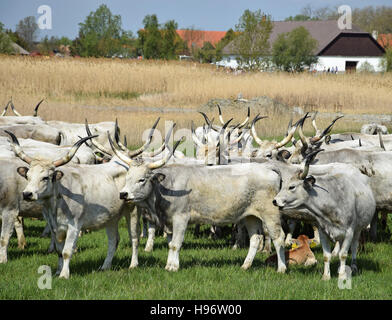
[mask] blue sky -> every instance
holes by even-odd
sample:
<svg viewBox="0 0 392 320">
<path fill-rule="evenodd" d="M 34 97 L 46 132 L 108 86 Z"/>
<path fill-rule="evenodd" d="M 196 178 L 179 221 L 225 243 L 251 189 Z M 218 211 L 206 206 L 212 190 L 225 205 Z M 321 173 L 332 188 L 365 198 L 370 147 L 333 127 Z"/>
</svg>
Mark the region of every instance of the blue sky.
<svg viewBox="0 0 392 320">
<path fill-rule="evenodd" d="M 179 24 L 179 28 L 192 27 L 203 30 L 219 30 L 224 31 L 235 26 L 239 18 L 245 9 L 255 10 L 259 9 L 273 16 L 273 20 L 282 20 L 291 15 L 296 15 L 305 6 L 310 3 L 315 8 L 322 7 L 328 5 L 332 6 L 344 4 L 349 5 L 353 8 L 366 6 L 391 5 L 392 0 L 345 0 L 341 1 L 333 0 L 137 0 L 110 0 L 106 1 L 98 0 L 0 0 L 0 20 L 6 27 L 15 30 L 16 25 L 20 19 L 31 15 L 37 17 L 41 16 L 37 12 L 39 6 L 44 5 L 50 6 L 52 10 L 52 30 L 40 30 L 39 37 L 47 36 L 66 36 L 73 39 L 77 36 L 79 27 L 78 23 L 83 22 L 86 16 L 102 4 L 106 4 L 114 14 L 120 14 L 122 18 L 123 28 L 135 32 L 142 27 L 142 21 L 146 14 L 157 14 L 160 23 L 173 19 Z"/>
</svg>

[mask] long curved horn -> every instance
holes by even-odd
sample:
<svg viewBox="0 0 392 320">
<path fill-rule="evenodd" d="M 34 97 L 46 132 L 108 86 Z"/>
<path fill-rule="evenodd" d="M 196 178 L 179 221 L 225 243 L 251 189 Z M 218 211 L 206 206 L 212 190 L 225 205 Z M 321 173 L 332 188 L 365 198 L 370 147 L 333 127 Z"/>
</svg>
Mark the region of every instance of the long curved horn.
<svg viewBox="0 0 392 320">
<path fill-rule="evenodd" d="M 43 99 L 39 102 L 38 103 L 34 109 L 34 112 L 33 117 L 37 117 L 38 115 L 38 109 L 41 104 L 45 99 Z"/>
<path fill-rule="evenodd" d="M 212 122 L 204 112 L 199 112 L 204 118 L 206 122 L 209 126 L 211 126 L 212 129 L 218 132 L 219 132 L 220 128 L 216 126 L 214 126 Z"/>
<path fill-rule="evenodd" d="M 312 125 L 315 131 L 315 135 L 319 135 L 320 133 L 319 129 L 317 127 L 316 123 L 316 119 L 318 112 L 317 110 L 312 116 Z"/>
<path fill-rule="evenodd" d="M 345 116 L 339 116 L 335 118 L 329 126 L 325 129 L 324 130 L 321 134 L 322 135 L 316 136 L 314 137 L 309 140 L 311 144 L 315 144 L 316 143 L 326 135 L 330 133 L 332 128 L 336 121 L 340 119 Z"/>
<path fill-rule="evenodd" d="M 255 128 L 255 123 L 260 120 L 264 118 L 269 118 L 266 116 L 261 116 L 258 114 L 253 120 L 251 126 L 251 133 L 257 144 L 259 144 L 261 146 L 263 142 L 262 141 L 257 135 Z"/>
<path fill-rule="evenodd" d="M 127 138 L 125 134 L 124 137 L 124 142 L 123 143 L 126 148 L 128 146 L 127 142 Z"/>
<path fill-rule="evenodd" d="M 16 110 L 14 105 L 11 99 L 11 108 L 14 114 L 17 116 L 21 117 L 22 115 L 17 111 Z"/>
<path fill-rule="evenodd" d="M 191 121 L 191 125 L 192 139 L 195 144 L 200 148 L 204 147 L 206 145 L 200 141 L 195 133 L 194 125 L 193 121 Z"/>
<path fill-rule="evenodd" d="M 117 145 L 119 149 L 125 152 L 129 151 L 128 150 L 126 146 L 121 143 L 120 138 L 120 131 L 118 125 L 118 121 L 116 117 L 115 124 L 115 128 L 114 133 L 115 140 L 114 140 Z"/>
<path fill-rule="evenodd" d="M 225 122 L 224 121 L 222 115 L 221 109 L 219 104 L 217 104 L 217 106 L 219 114 L 219 119 L 222 125 L 224 125 Z"/>
<path fill-rule="evenodd" d="M 128 151 L 128 156 L 132 158 L 137 156 L 147 149 L 150 144 L 152 140 L 153 134 L 158 123 L 160 119 L 160 117 L 158 117 L 158 118 L 154 124 L 151 129 L 148 137 L 146 141 L 142 147 L 133 151 Z"/>
<path fill-rule="evenodd" d="M 165 142 L 165 146 L 169 151 L 165 156 L 163 159 L 157 161 L 152 163 L 148 163 L 147 166 L 151 170 L 159 168 L 166 164 L 167 162 L 171 157 L 174 153 L 179 144 L 185 140 L 185 139 L 184 135 L 181 139 L 176 142 L 172 151 L 171 149 L 166 141 Z"/>
<path fill-rule="evenodd" d="M 284 146 L 288 143 L 290 142 L 294 135 L 295 131 L 296 131 L 299 124 L 303 123 L 304 119 L 306 119 L 306 114 L 305 117 L 299 120 L 293 125 L 288 134 L 281 142 L 275 144 L 274 149 L 276 149 L 280 148 Z"/>
<path fill-rule="evenodd" d="M 12 132 L 5 130 L 3 131 L 6 132 L 11 137 L 12 141 L 11 145 L 16 155 L 17 156 L 22 160 L 29 164 L 34 160 L 34 159 L 30 157 L 26 154 L 25 153 L 21 147 L 16 137 Z"/>
<path fill-rule="evenodd" d="M 133 160 L 124 153 L 121 151 L 116 149 L 116 147 L 115 147 L 111 137 L 109 131 L 107 131 L 107 134 L 110 146 L 114 153 L 120 160 L 124 162 L 130 166 L 134 160 Z"/>
<path fill-rule="evenodd" d="M 220 146 L 223 146 L 224 139 L 228 136 L 226 135 L 225 134 L 226 129 L 229 124 L 233 119 L 232 117 L 231 119 L 230 119 L 225 123 L 221 129 L 219 134 L 219 138 Z"/>
<path fill-rule="evenodd" d="M 248 106 L 247 116 L 245 120 L 239 125 L 239 129 L 243 128 L 245 126 L 249 123 L 250 115 L 250 107 Z"/>
<path fill-rule="evenodd" d="M 314 151 L 307 156 L 305 164 L 304 169 L 300 175 L 299 177 L 302 181 L 303 180 L 307 177 L 309 171 L 309 167 L 310 163 L 314 160 L 315 156 L 320 152 L 325 150 L 324 149 L 321 149 Z"/>
<path fill-rule="evenodd" d="M 152 157 L 154 157 L 162 153 L 170 139 L 171 135 L 173 130 L 176 125 L 176 123 L 173 123 L 172 127 L 169 130 L 165 138 L 165 140 L 163 144 L 156 150 L 152 152 L 146 153 L 147 152 L 143 152 L 143 156 Z"/>
<path fill-rule="evenodd" d="M 77 142 L 76 142 L 65 156 L 57 160 L 53 161 L 53 165 L 56 167 L 58 167 L 66 164 L 71 161 L 73 157 L 76 153 L 80 146 L 86 141 L 93 138 L 98 137 L 98 135 L 93 135 L 95 136 L 89 136 L 81 139 Z"/>
<path fill-rule="evenodd" d="M 5 116 L 6 113 L 8 109 L 8 107 L 11 102 L 11 101 L 12 100 L 8 101 L 7 105 L 5 106 L 4 110 L 0 116 Z"/>
<path fill-rule="evenodd" d="M 105 155 L 112 157 L 114 155 L 103 146 L 98 142 L 92 139 L 91 142 L 94 147 L 98 150 Z M 85 128 L 88 136 L 92 136 L 92 134 L 89 127 L 87 119 L 85 119 Z"/>
<path fill-rule="evenodd" d="M 304 118 L 303 117 L 298 128 L 298 133 L 300 137 L 300 139 L 302 143 L 302 147 L 305 151 L 308 147 L 308 144 L 305 136 L 302 129 L 305 121 L 308 115 L 308 113 L 307 112 Z"/>
<path fill-rule="evenodd" d="M 386 151 L 383 141 L 382 136 L 381 130 L 379 129 L 377 129 L 379 138 L 380 147 L 385 151 Z"/>
</svg>

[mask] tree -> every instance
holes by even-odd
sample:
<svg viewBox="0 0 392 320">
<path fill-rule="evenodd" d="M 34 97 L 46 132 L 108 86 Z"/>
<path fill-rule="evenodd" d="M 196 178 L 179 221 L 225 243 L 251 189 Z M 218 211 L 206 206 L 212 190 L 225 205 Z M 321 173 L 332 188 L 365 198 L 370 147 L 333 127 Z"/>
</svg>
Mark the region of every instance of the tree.
<svg viewBox="0 0 392 320">
<path fill-rule="evenodd" d="M 12 45 L 12 42 L 9 36 L 5 33 L 4 26 L 0 21 L 0 53 L 10 54 L 14 52 Z"/>
<path fill-rule="evenodd" d="M 121 16 L 112 14 L 110 10 L 106 5 L 102 4 L 95 12 L 92 12 L 88 15 L 83 23 L 79 23 L 79 35 L 73 44 L 72 51 L 82 56 L 93 56 L 97 57 L 101 56 L 110 57 L 119 52 L 122 46 L 121 41 L 124 32 L 122 28 Z"/>
<path fill-rule="evenodd" d="M 317 47 L 317 40 L 313 39 L 304 27 L 299 27 L 289 32 L 280 34 L 273 45 L 272 60 L 276 67 L 282 70 L 290 72 L 302 72 L 306 67 L 310 67 L 312 64 L 317 63 L 318 59 L 315 55 L 314 52 Z"/>
<path fill-rule="evenodd" d="M 216 53 L 215 51 L 216 60 L 218 60 L 218 61 L 222 59 L 222 51 L 225 46 L 232 41 L 237 37 L 237 35 L 234 31 L 234 30 L 230 28 L 226 33 L 224 37 L 216 44 Z"/>
<path fill-rule="evenodd" d="M 176 59 L 176 51 L 178 42 L 177 39 L 178 36 L 176 31 L 178 27 L 178 25 L 174 20 L 170 20 L 164 24 L 163 34 L 162 45 L 162 52 L 161 57 L 167 59 Z"/>
<path fill-rule="evenodd" d="M 268 67 L 269 63 L 268 58 L 270 46 L 269 39 L 273 27 L 270 16 L 266 15 L 259 10 L 253 12 L 249 10 L 245 10 L 242 16 L 240 17 L 239 22 L 236 26 L 236 31 L 242 34 L 235 39 L 235 46 L 239 55 L 237 60 L 241 68 L 252 70 L 259 70 Z"/>
<path fill-rule="evenodd" d="M 209 42 L 204 42 L 203 47 L 197 50 L 195 53 L 194 57 L 200 61 L 200 63 L 209 63 L 213 62 L 216 58 L 216 51 L 213 45 Z"/>
<path fill-rule="evenodd" d="M 147 15 L 143 20 L 144 30 L 139 31 L 139 37 L 144 58 L 149 59 L 159 59 L 161 56 L 162 36 L 159 30 L 159 25 L 157 16 L 155 14 L 151 15 Z"/>
<path fill-rule="evenodd" d="M 27 49 L 30 50 L 32 49 L 39 32 L 38 25 L 35 20 L 35 17 L 31 16 L 29 16 L 25 18 L 21 20 L 20 20 L 16 27 L 16 31 L 21 38 L 26 42 L 28 46 Z"/>
</svg>

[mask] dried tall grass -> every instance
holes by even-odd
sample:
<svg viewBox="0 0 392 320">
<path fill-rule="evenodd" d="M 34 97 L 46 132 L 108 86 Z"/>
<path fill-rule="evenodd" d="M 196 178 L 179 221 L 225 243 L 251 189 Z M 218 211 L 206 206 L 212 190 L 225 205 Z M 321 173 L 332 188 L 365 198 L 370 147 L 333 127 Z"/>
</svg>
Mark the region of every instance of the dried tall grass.
<svg viewBox="0 0 392 320">
<path fill-rule="evenodd" d="M 40 114 L 45 120 L 55 119 L 82 123 L 86 117 L 91 122 L 114 120 L 118 118 L 123 132 L 129 136 L 129 141 L 133 144 L 140 144 L 142 132 L 153 123 L 157 116 L 163 117 L 158 128 L 163 129 L 165 120 L 174 120 L 177 124 L 177 128 L 190 127 L 190 121 L 194 120 L 196 124 L 202 124 L 202 118 L 195 112 L 190 112 L 213 98 L 235 98 L 240 91 L 245 98 L 264 95 L 292 106 L 300 106 L 308 111 L 358 113 L 390 113 L 390 103 L 392 99 L 392 74 L 346 74 L 342 75 L 320 74 L 255 73 L 234 75 L 209 65 L 185 62 L 145 61 L 101 59 L 71 59 L 0 56 L 0 104 L 5 104 L 12 95 L 16 108 L 23 114 L 31 114 L 35 103 L 45 96 L 46 100 L 41 108 Z M 271 137 L 283 135 L 290 116 L 271 114 L 269 120 L 257 125 L 260 135 Z M 358 130 L 361 125 L 338 121 L 336 130 Z M 166 111 L 172 108 L 173 112 L 143 111 L 141 107 L 165 107 Z M 229 114 L 240 122 L 244 116 L 242 109 Z M 326 125 L 330 119 L 320 119 L 320 126 Z M 132 110 L 132 106 L 140 107 Z"/>
</svg>

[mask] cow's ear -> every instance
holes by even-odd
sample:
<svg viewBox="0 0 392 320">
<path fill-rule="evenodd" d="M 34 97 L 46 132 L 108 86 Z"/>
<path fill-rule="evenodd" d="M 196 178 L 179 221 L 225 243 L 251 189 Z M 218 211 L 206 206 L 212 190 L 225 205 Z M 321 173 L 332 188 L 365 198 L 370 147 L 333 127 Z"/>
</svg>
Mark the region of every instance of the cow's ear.
<svg viewBox="0 0 392 320">
<path fill-rule="evenodd" d="M 18 167 L 17 170 L 18 174 L 27 179 L 27 173 L 29 169 L 26 167 Z"/>
<path fill-rule="evenodd" d="M 64 173 L 62 171 L 56 170 L 55 172 L 54 170 L 53 178 L 52 182 L 53 180 L 53 182 L 61 180 L 62 176 L 63 178 Z"/>
<path fill-rule="evenodd" d="M 309 188 L 313 187 L 316 181 L 316 180 L 313 176 L 309 175 L 311 176 L 307 176 L 304 181 L 304 183 L 305 187 L 309 187 Z"/>
<path fill-rule="evenodd" d="M 163 181 L 166 177 L 164 174 L 160 173 L 155 173 L 152 178 L 152 180 L 159 183 Z"/>
</svg>

